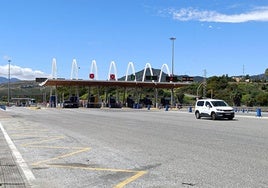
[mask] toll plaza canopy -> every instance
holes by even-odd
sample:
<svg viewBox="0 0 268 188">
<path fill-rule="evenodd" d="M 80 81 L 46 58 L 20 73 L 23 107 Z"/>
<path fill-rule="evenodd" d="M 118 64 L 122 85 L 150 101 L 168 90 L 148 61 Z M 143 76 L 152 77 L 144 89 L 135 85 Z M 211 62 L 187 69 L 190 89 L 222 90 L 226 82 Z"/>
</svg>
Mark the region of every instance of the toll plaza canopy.
<svg viewBox="0 0 268 188">
<path fill-rule="evenodd" d="M 44 86 L 94 86 L 113 87 L 127 87 L 131 88 L 140 87 L 153 88 L 172 89 L 181 87 L 186 86 L 190 84 L 189 82 L 165 82 L 141 81 L 126 81 L 106 80 L 108 81 L 102 80 L 74 80 L 56 79 L 48 79 L 46 80 L 39 85 Z"/>
</svg>

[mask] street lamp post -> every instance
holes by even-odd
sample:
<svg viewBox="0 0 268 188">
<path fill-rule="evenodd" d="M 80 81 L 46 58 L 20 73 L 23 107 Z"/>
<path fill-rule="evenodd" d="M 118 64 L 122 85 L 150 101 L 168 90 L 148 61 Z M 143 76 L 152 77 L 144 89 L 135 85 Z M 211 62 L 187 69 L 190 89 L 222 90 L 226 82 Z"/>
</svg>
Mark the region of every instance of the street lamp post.
<svg viewBox="0 0 268 188">
<path fill-rule="evenodd" d="M 171 37 L 170 39 L 172 42 L 172 75 L 171 75 L 173 78 L 174 74 L 174 41 L 177 39 L 175 37 Z M 174 91 L 172 87 L 171 92 L 171 107 L 173 105 Z"/>
<path fill-rule="evenodd" d="M 11 61 L 9 58 L 8 63 L 8 107 L 10 104 L 10 65 Z"/>
<path fill-rule="evenodd" d="M 174 73 L 174 41 L 177 39 L 175 37 L 171 37 L 170 39 L 172 42 L 172 77 Z"/>
</svg>

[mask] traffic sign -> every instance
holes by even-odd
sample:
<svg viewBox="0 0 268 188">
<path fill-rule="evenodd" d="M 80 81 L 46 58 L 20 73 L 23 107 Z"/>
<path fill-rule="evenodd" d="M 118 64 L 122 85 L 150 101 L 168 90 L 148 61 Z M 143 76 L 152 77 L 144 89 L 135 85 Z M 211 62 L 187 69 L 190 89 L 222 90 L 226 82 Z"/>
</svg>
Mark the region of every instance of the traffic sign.
<svg viewBox="0 0 268 188">
<path fill-rule="evenodd" d="M 110 74 L 110 80 L 115 80 L 115 74 Z"/>
<path fill-rule="evenodd" d="M 194 81 L 194 78 L 193 77 L 185 76 L 183 78 L 182 76 L 182 81 L 192 81 L 190 82 Z"/>
<path fill-rule="evenodd" d="M 94 79 L 94 74 L 92 73 L 90 73 L 89 76 L 90 79 Z"/>
</svg>

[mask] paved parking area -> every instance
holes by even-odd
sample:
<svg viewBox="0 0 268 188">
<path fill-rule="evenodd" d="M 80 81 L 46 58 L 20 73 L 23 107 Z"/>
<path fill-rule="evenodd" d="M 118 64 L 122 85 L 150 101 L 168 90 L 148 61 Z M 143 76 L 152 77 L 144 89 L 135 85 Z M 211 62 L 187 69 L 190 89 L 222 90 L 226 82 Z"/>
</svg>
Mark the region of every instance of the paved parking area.
<svg viewBox="0 0 268 188">
<path fill-rule="evenodd" d="M 195 119 L 194 114 L 187 111 L 183 111 L 117 109 L 43 109 L 13 108 L 5 112 L 5 118 L 0 118 L 3 126 L 32 172 L 36 179 L 31 181 L 30 185 L 38 187 L 132 187 L 230 187 L 268 187 L 267 175 L 268 169 L 267 159 L 268 155 L 268 130 L 266 114 L 261 118 L 257 118 L 254 114 L 237 114 L 235 120 L 212 121 L 206 118 L 199 120 Z M 23 182 L 28 179 L 21 176 Z"/>
</svg>

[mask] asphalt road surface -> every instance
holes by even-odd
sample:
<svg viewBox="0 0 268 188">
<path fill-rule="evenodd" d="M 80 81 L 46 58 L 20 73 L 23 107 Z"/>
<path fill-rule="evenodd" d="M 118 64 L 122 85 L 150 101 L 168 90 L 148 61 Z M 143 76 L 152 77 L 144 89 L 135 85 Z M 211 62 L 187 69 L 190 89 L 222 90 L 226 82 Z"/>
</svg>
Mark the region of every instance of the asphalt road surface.
<svg viewBox="0 0 268 188">
<path fill-rule="evenodd" d="M 75 188 L 94 187 L 156 188 L 201 187 L 268 187 L 268 121 L 267 117 L 243 116 L 237 115 L 234 120 L 224 120 L 196 119 L 193 113 L 177 111 L 126 109 L 87 109 L 83 108 L 75 109 L 48 109 L 20 108 L 13 107 L 6 110 L 9 117 L 0 119 L 3 126 L 26 162 L 36 178 L 31 184 L 35 187 Z"/>
</svg>

